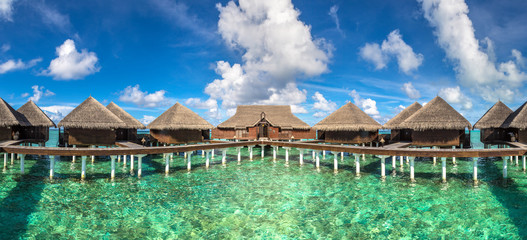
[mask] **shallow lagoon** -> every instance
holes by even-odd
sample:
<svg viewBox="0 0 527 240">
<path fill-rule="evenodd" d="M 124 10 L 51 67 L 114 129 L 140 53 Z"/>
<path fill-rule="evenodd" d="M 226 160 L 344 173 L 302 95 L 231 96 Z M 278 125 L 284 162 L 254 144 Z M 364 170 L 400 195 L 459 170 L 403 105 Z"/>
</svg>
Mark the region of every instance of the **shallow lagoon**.
<svg viewBox="0 0 527 240">
<path fill-rule="evenodd" d="M 267 148 L 266 158 L 260 159 L 260 148 L 255 148 L 253 162 L 248 160 L 247 149 L 243 149 L 242 163 L 238 166 L 235 149 L 229 151 L 227 157 L 229 161 L 225 167 L 221 165 L 221 158 L 217 154 L 209 170 L 205 169 L 202 155 L 192 156 L 193 171 L 187 172 L 183 156 L 176 156 L 172 162 L 170 175 L 164 176 L 164 162 L 161 156 L 148 156 L 143 161 L 143 177 L 139 179 L 120 164 L 115 182 L 109 181 L 110 161 L 106 158 L 98 158 L 93 166 L 88 160 L 87 181 L 80 181 L 80 160 L 73 164 L 70 158 L 57 158 L 55 181 L 48 180 L 49 163 L 47 159 L 26 159 L 26 175 L 19 175 L 18 161 L 0 174 L 0 227 L 3 232 L 2 238 L 96 238 L 233 238 L 394 238 L 496 238 L 518 239 L 527 237 L 527 176 L 518 166 L 509 165 L 509 181 L 505 184 L 501 179 L 501 159 L 479 159 L 479 185 L 472 184 L 472 161 L 460 158 L 456 167 L 448 160 L 448 184 L 442 184 L 440 163 L 434 166 L 430 158 L 416 160 L 416 183 L 409 183 L 408 164 L 381 181 L 379 159 L 370 157 L 361 162 L 361 177 L 355 177 L 353 158 L 346 156 L 337 173 L 332 170 L 333 156 L 328 153 L 319 172 L 312 165 L 310 154 L 306 154 L 306 163 L 301 167 L 298 162 L 298 151 L 292 151 L 289 164 L 285 163 L 283 149 L 276 164 L 271 160 L 272 150 Z M 387 171 L 391 172 L 391 161 L 387 161 Z"/>
</svg>

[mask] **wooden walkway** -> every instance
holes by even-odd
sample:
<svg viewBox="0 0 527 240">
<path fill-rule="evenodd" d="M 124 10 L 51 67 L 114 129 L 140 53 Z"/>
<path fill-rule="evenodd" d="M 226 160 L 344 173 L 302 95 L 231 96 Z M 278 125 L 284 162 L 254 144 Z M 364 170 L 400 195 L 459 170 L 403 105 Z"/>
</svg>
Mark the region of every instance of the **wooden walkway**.
<svg viewBox="0 0 527 240">
<path fill-rule="evenodd" d="M 8 141 L 4 141 L 0 142 L 0 148 L 11 145 L 17 144 L 21 142 L 23 142 L 23 140 L 6 140 Z"/>
<path fill-rule="evenodd" d="M 527 149 L 527 145 L 522 143 L 516 142 L 506 142 L 506 144 L 519 148 L 523 148 Z"/>
<path fill-rule="evenodd" d="M 386 145 L 385 144 L 384 148 L 389 149 L 394 149 L 407 147 L 411 145 L 411 143 L 409 142 L 397 142 L 392 144 Z"/>
<path fill-rule="evenodd" d="M 133 148 L 144 148 L 144 146 L 142 145 L 131 142 L 125 141 L 120 141 L 116 142 L 116 145 L 120 147 Z"/>
</svg>

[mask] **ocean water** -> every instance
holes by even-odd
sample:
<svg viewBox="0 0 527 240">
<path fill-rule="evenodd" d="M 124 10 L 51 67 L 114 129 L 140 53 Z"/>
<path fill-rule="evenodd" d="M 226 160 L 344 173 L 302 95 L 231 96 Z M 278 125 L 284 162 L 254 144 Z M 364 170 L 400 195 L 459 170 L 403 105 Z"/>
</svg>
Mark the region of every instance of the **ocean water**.
<svg viewBox="0 0 527 240">
<path fill-rule="evenodd" d="M 527 237 L 527 175 L 517 166 L 509 164 L 509 181 L 501 180 L 502 159 L 478 159 L 479 184 L 472 183 L 472 163 L 470 159 L 460 158 L 456 167 L 448 160 L 448 184 L 441 183 L 441 164 L 434 166 L 429 158 L 416 159 L 416 183 L 409 183 L 409 165 L 398 166 L 392 173 L 391 161 L 387 161 L 388 176 L 384 181 L 380 179 L 380 163 L 378 158 L 369 156 L 361 164 L 361 177 L 355 176 L 353 157 L 347 156 L 340 163 L 338 172 L 333 171 L 333 157 L 330 153 L 322 160 L 320 171 L 315 170 L 310 154 L 306 154 L 305 165 L 299 165 L 297 151 L 291 151 L 289 164 L 284 161 L 285 152 L 281 149 L 277 162 L 272 162 L 272 149 L 266 149 L 266 158 L 260 159 L 260 148 L 254 148 L 254 161 L 249 161 L 247 149 L 242 149 L 242 162 L 238 165 L 235 149 L 228 150 L 226 167 L 221 165 L 221 156 L 218 152 L 210 168 L 206 169 L 200 153 L 192 157 L 193 171 L 187 172 L 184 156 L 174 156 L 168 177 L 164 175 L 164 161 L 160 155 L 147 156 L 143 161 L 143 177 L 139 178 L 120 162 L 115 181 L 109 180 L 110 162 L 108 158 L 97 158 L 94 164 L 87 162 L 87 180 L 80 181 L 80 161 L 72 163 L 71 158 L 57 157 L 55 180 L 48 180 L 49 162 L 48 158 L 30 157 L 26 160 L 26 174 L 20 174 L 17 160 L 0 174 L 0 238 L 8 239 L 217 239 L 261 238 L 266 239 L 437 239 L 522 239 Z"/>
</svg>

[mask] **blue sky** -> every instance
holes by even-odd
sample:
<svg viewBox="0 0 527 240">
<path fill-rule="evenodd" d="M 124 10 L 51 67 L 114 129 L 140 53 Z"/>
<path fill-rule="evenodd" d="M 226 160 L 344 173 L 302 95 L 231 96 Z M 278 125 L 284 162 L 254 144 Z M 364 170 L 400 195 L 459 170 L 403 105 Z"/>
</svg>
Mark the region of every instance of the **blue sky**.
<svg viewBox="0 0 527 240">
<path fill-rule="evenodd" d="M 165 0 L 139 1 L 86 1 L 0 0 L 0 96 L 17 109 L 31 98 L 55 120 L 59 120 L 90 95 L 104 104 L 114 101 L 138 119 L 148 123 L 177 101 L 186 105 L 215 125 L 232 115 L 237 104 L 291 104 L 297 116 L 312 125 L 348 101 L 355 103 L 382 124 L 414 101 L 425 103 L 437 95 L 442 96 L 473 124 L 500 98 L 513 110 L 526 101 L 525 84 L 527 80 L 525 54 L 527 50 L 527 2 L 522 0 L 499 1 L 437 0 L 365 1 L 292 1 L 288 0 L 250 1 L 177 1 Z"/>
</svg>

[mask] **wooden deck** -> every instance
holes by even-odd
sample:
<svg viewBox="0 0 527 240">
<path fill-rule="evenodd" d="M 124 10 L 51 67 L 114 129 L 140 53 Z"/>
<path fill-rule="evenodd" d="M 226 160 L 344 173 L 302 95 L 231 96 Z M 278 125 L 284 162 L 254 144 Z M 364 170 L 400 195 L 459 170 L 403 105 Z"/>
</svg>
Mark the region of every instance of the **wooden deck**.
<svg viewBox="0 0 527 240">
<path fill-rule="evenodd" d="M 144 146 L 142 145 L 131 142 L 125 141 L 120 141 L 116 142 L 116 145 L 120 147 L 133 148 L 144 148 Z"/>
<path fill-rule="evenodd" d="M 1 141 L 0 144 L 0 148 L 11 145 L 17 144 L 23 142 L 23 140 L 9 140 L 5 141 Z"/>
<path fill-rule="evenodd" d="M 389 149 L 394 149 L 407 147 L 411 145 L 411 143 L 409 142 L 397 142 L 392 144 L 386 145 L 383 147 Z"/>
</svg>

